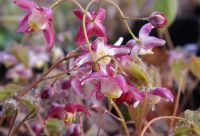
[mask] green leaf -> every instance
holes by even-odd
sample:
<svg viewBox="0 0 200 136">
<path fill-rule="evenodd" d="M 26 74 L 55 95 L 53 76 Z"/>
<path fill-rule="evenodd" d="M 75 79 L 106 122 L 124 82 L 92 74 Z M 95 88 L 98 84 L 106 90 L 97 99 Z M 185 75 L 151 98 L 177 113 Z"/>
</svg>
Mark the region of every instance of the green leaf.
<svg viewBox="0 0 200 136">
<path fill-rule="evenodd" d="M 28 48 L 24 46 L 16 44 L 12 45 L 12 54 L 21 62 L 27 67 L 29 66 L 29 61 Z"/>
<path fill-rule="evenodd" d="M 194 131 L 199 135 L 200 135 L 200 123 L 194 123 L 192 126 Z"/>
<path fill-rule="evenodd" d="M 192 57 L 190 67 L 190 69 L 193 75 L 196 76 L 200 81 L 200 57 Z"/>
<path fill-rule="evenodd" d="M 199 109 L 195 111 L 190 110 L 186 110 L 184 113 L 184 116 L 185 120 L 183 121 L 184 120 L 179 121 L 176 123 L 176 127 L 174 129 L 175 136 L 182 136 L 193 135 L 197 134 L 200 135 L 200 111 Z"/>
<path fill-rule="evenodd" d="M 12 94 L 16 92 L 20 89 L 18 85 L 14 84 L 9 84 L 0 88 L 0 101 L 4 100 L 8 97 L 12 95 Z"/>
<path fill-rule="evenodd" d="M 167 27 L 169 27 L 172 23 L 174 20 L 176 16 L 178 6 L 178 2 L 177 1 L 179 0 L 154 0 L 153 3 L 153 9 L 156 11 L 164 13 L 165 16 L 167 17 L 168 21 Z M 163 31 L 160 32 L 163 33 Z"/>
<path fill-rule="evenodd" d="M 191 134 L 192 130 L 193 129 L 186 127 L 182 127 L 180 128 L 175 128 L 174 131 L 174 135 L 177 136 L 188 136 L 190 132 Z"/>
<path fill-rule="evenodd" d="M 63 135 L 65 132 L 66 127 L 63 121 L 62 120 L 54 119 L 49 119 L 47 122 L 46 126 L 48 129 L 51 135 L 52 136 L 54 136 Z"/>
</svg>

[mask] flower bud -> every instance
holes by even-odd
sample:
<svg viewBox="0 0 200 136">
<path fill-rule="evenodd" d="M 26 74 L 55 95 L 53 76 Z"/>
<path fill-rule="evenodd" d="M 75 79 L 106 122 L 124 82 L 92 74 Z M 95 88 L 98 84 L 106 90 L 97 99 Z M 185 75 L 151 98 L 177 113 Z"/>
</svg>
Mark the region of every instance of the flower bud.
<svg viewBox="0 0 200 136">
<path fill-rule="evenodd" d="M 40 135 L 42 131 L 42 129 L 43 129 L 41 124 L 39 123 L 35 123 L 35 124 L 31 126 L 31 127 L 33 131 L 33 133 L 34 131 L 36 135 Z"/>
<path fill-rule="evenodd" d="M 52 86 L 48 85 L 46 85 L 42 88 L 40 96 L 41 99 L 47 99 L 55 94 L 54 93 Z"/>
<path fill-rule="evenodd" d="M 64 80 L 62 83 L 62 90 L 66 90 L 70 88 L 71 86 L 71 80 Z"/>
<path fill-rule="evenodd" d="M 148 20 L 154 27 L 159 28 L 163 28 L 167 23 L 168 22 L 166 17 L 165 17 L 163 13 L 155 12 L 153 12 L 148 19 Z"/>
</svg>

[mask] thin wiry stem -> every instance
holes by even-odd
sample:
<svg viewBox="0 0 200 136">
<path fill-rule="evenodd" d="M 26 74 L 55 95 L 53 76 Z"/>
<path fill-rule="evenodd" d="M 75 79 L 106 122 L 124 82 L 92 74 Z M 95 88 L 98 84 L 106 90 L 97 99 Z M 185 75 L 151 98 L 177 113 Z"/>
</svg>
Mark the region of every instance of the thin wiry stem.
<svg viewBox="0 0 200 136">
<path fill-rule="evenodd" d="M 140 20 L 147 21 L 148 19 L 148 17 L 138 18 L 125 16 L 122 18 L 132 20 Z"/>
<path fill-rule="evenodd" d="M 49 132 L 44 123 L 44 121 L 41 115 L 40 114 L 39 112 L 37 115 L 37 116 L 43 128 L 44 132 L 46 136 L 50 136 Z"/>
<path fill-rule="evenodd" d="M 50 7 L 52 9 L 58 5 L 65 0 L 57 0 L 57 1 L 53 3 Z"/>
<path fill-rule="evenodd" d="M 16 110 L 14 114 L 14 116 L 10 125 L 9 128 L 8 136 L 9 136 L 13 127 L 13 126 L 18 114 L 18 110 Z"/>
<path fill-rule="evenodd" d="M 149 126 L 155 122 L 159 120 L 166 119 L 174 119 L 181 120 L 185 120 L 185 119 L 181 117 L 171 116 L 163 116 L 155 118 L 148 122 L 144 128 L 143 129 L 140 135 L 140 136 L 144 136 L 145 133 Z"/>
<path fill-rule="evenodd" d="M 50 7 L 52 9 L 57 6 L 62 2 L 65 0 L 58 0 L 54 2 Z M 83 11 L 84 11 L 84 9 L 80 4 L 80 3 L 75 0 L 69 0 L 71 1 L 75 4 Z"/>
<path fill-rule="evenodd" d="M 122 126 L 123 126 L 126 136 L 130 136 L 130 134 L 127 126 L 125 122 L 125 120 L 120 110 L 113 100 L 111 100 L 111 104 L 114 108 L 119 116 L 121 120 L 120 121 Z"/>
<path fill-rule="evenodd" d="M 183 77 L 183 75 L 180 79 L 178 90 L 178 92 L 176 98 L 175 104 L 172 116 L 176 116 L 179 104 L 181 92 L 183 88 L 183 79 L 184 81 Z M 174 120 L 172 119 L 170 123 L 170 125 L 169 129 L 170 127 L 169 131 L 171 131 L 171 129 L 172 129 L 174 124 Z"/>
<path fill-rule="evenodd" d="M 36 111 L 34 110 L 33 110 L 27 114 L 23 119 L 14 129 L 11 133 L 10 136 L 15 136 L 15 135 L 22 124 Z"/>
<path fill-rule="evenodd" d="M 89 8 L 92 4 L 93 3 L 97 0 L 91 0 L 88 4 L 85 10 L 85 14 L 84 12 L 82 23 L 84 35 L 86 42 L 87 46 L 91 56 L 94 63 L 95 65 L 96 63 L 96 61 L 91 48 L 88 36 L 87 37 L 86 23 L 86 18 L 88 11 Z"/>
<path fill-rule="evenodd" d="M 29 131 L 31 135 L 32 136 L 37 136 L 33 130 L 32 129 L 28 122 L 25 122 L 25 125 Z"/>
<path fill-rule="evenodd" d="M 104 0 L 110 3 L 116 7 L 116 8 L 119 12 L 122 18 L 124 23 L 127 28 L 129 33 L 130 33 L 134 40 L 135 38 L 136 42 L 137 42 L 141 41 L 135 36 L 130 27 L 126 19 L 126 17 L 123 13 L 119 6 L 112 0 Z"/>
<path fill-rule="evenodd" d="M 144 104 L 143 105 L 141 114 L 139 126 L 138 125 L 139 128 L 138 129 L 139 135 L 141 133 L 143 125 L 143 123 L 145 116 L 146 112 L 145 114 L 147 106 L 148 95 L 148 91 L 146 91 L 145 94 Z"/>
</svg>

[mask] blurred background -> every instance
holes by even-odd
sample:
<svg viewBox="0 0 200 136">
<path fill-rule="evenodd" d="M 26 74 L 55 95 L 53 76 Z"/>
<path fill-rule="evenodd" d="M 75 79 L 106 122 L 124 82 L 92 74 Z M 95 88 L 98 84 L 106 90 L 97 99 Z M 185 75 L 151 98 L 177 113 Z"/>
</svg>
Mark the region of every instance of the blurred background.
<svg viewBox="0 0 200 136">
<path fill-rule="evenodd" d="M 147 55 L 142 58 L 149 66 L 148 68 L 154 72 L 155 76 L 157 76 L 158 85 L 169 87 L 176 97 L 180 73 L 185 70 L 185 66 L 189 65 L 187 55 L 190 54 L 189 56 L 196 55 L 200 56 L 200 0 L 114 0 L 116 4 L 120 7 L 126 16 L 134 17 L 138 18 L 147 17 L 153 12 L 158 11 L 162 12 L 168 17 L 168 25 L 163 29 L 158 30 L 154 29 L 151 34 L 157 37 L 161 37 L 167 41 L 166 46 L 154 49 L 154 55 Z M 35 75 L 39 73 L 40 74 L 57 60 L 69 51 L 76 48 L 75 41 L 75 35 L 80 26 L 81 22 L 73 15 L 73 11 L 76 6 L 68 0 L 60 5 L 54 8 L 54 21 L 53 19 L 55 34 L 55 44 L 53 51 L 49 53 L 46 49 L 46 41 L 44 38 L 42 33 L 21 34 L 16 32 L 19 20 L 26 14 L 18 7 L 12 3 L 12 0 L 0 0 L 0 51 L 6 51 L 9 53 L 14 54 L 14 56 L 19 57 L 20 63 L 26 64 L 28 60 L 23 55 L 29 56 L 30 61 L 34 66 L 28 71 L 23 80 L 27 83 L 32 80 Z M 123 23 L 120 15 L 115 7 L 101 0 L 100 6 L 106 9 L 107 13 L 105 24 L 108 37 L 110 44 L 115 43 L 120 37 L 124 38 L 123 44 L 125 45 L 127 41 L 132 39 Z M 198 78 L 200 79 L 200 76 L 195 77 L 194 73 L 188 72 L 186 77 L 185 86 L 185 90 L 181 94 L 181 99 L 179 109 L 179 111 L 183 111 L 188 108 L 194 110 L 198 109 L 200 106 L 200 84 Z M 6 67 L 5 64 L 0 64 L 0 86 L 11 82 L 10 77 L 13 82 L 19 82 L 14 79 L 16 76 L 6 77 L 8 72 L 12 70 L 11 66 Z M 148 116 L 151 118 L 161 115 L 171 115 L 173 108 L 173 103 L 162 103 L 157 106 L 159 112 L 153 112 Z M 148 22 L 142 21 L 128 20 L 133 32 L 137 35 L 141 27 Z M 41 6 L 50 7 L 52 3 L 57 0 L 32 0 Z M 168 64 L 169 59 L 178 59 L 178 65 L 174 65 L 177 63 Z M 85 7 L 90 0 L 77 0 Z M 91 11 L 97 9 L 100 3 L 95 3 L 90 9 Z M 15 73 L 19 69 L 24 72 L 25 67 L 16 67 Z M 22 53 L 24 46 L 29 47 L 24 54 Z M 61 51 L 54 50 L 57 46 L 63 50 Z M 20 75 L 17 80 L 21 79 Z M 21 58 L 19 54 L 23 54 Z M 33 74 L 29 74 L 30 70 Z M 36 46 L 40 49 L 35 49 Z M 199 76 L 199 70 L 197 70 Z M 158 75 L 155 74 L 157 71 Z"/>
</svg>

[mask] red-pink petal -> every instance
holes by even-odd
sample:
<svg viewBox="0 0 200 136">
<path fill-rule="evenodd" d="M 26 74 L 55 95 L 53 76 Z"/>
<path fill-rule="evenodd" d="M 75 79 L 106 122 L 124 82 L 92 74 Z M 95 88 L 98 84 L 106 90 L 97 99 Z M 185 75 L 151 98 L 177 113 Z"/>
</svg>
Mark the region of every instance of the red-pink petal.
<svg viewBox="0 0 200 136">
<path fill-rule="evenodd" d="M 31 1 L 27 0 L 13 0 L 14 3 L 22 9 L 27 11 L 31 11 L 32 8 L 35 8 L 39 6 L 35 3 Z"/>
<path fill-rule="evenodd" d="M 48 49 L 52 49 L 54 45 L 54 31 L 51 23 L 50 22 L 47 26 L 47 27 L 44 31 L 43 29 L 43 33 L 48 44 Z"/>
<path fill-rule="evenodd" d="M 82 112 L 86 114 L 88 116 L 90 116 L 90 114 L 84 105 L 80 104 L 75 104 L 76 110 L 78 112 Z"/>
<path fill-rule="evenodd" d="M 79 9 L 75 9 L 73 12 L 76 17 L 81 20 L 83 19 L 83 12 Z"/>
<path fill-rule="evenodd" d="M 75 113 L 76 112 L 76 108 L 75 104 L 71 103 L 67 103 L 66 105 L 65 103 L 65 111 L 72 113 Z"/>
<path fill-rule="evenodd" d="M 81 83 L 78 79 L 72 79 L 71 84 L 72 89 L 75 95 L 80 96 L 84 95 L 83 94 L 83 89 Z"/>
<path fill-rule="evenodd" d="M 31 14 L 28 14 L 20 21 L 19 26 L 17 30 L 17 32 L 22 32 L 27 33 L 25 32 L 30 32 L 28 21 L 28 19 L 30 15 Z"/>
<path fill-rule="evenodd" d="M 76 44 L 79 45 L 83 44 L 86 40 L 85 41 L 84 31 L 83 33 L 83 28 L 82 25 L 77 33 L 76 38 Z M 86 30 L 88 38 L 90 38 L 92 36 L 94 32 L 94 28 L 92 23 L 88 23 L 87 25 L 86 23 Z"/>
<path fill-rule="evenodd" d="M 104 95 L 101 91 L 101 82 L 99 81 L 96 85 L 96 96 L 97 100 L 102 100 L 104 97 Z"/>
<path fill-rule="evenodd" d="M 167 88 L 158 87 L 150 91 L 152 94 L 157 95 L 172 102 L 173 102 L 174 98 L 172 93 L 171 92 L 168 88 Z"/>
<path fill-rule="evenodd" d="M 165 40 L 157 38 L 152 36 L 149 36 L 145 38 L 142 40 L 142 47 L 145 49 L 149 49 L 159 46 L 163 46 L 165 44 Z"/>
<path fill-rule="evenodd" d="M 106 10 L 102 8 L 100 8 L 96 13 L 96 19 L 102 23 L 104 22 L 106 14 Z"/>
<path fill-rule="evenodd" d="M 139 39 L 143 40 L 144 39 L 149 36 L 149 35 L 151 31 L 154 27 L 151 23 L 148 23 L 146 24 L 140 29 L 139 34 Z"/>
<path fill-rule="evenodd" d="M 89 62 L 92 62 L 92 59 L 90 53 L 86 53 L 88 54 L 84 54 L 75 59 L 74 64 L 79 67 Z"/>
<path fill-rule="evenodd" d="M 122 75 L 119 75 L 114 78 L 114 79 L 117 83 L 121 89 L 122 91 L 126 93 L 129 89 L 128 85 L 126 81 Z"/>
<path fill-rule="evenodd" d="M 106 38 L 105 40 L 107 41 L 106 30 L 105 29 L 104 25 L 100 23 L 95 23 L 94 30 L 95 32 L 93 33 L 95 33 L 97 37 L 102 37 Z"/>
</svg>

